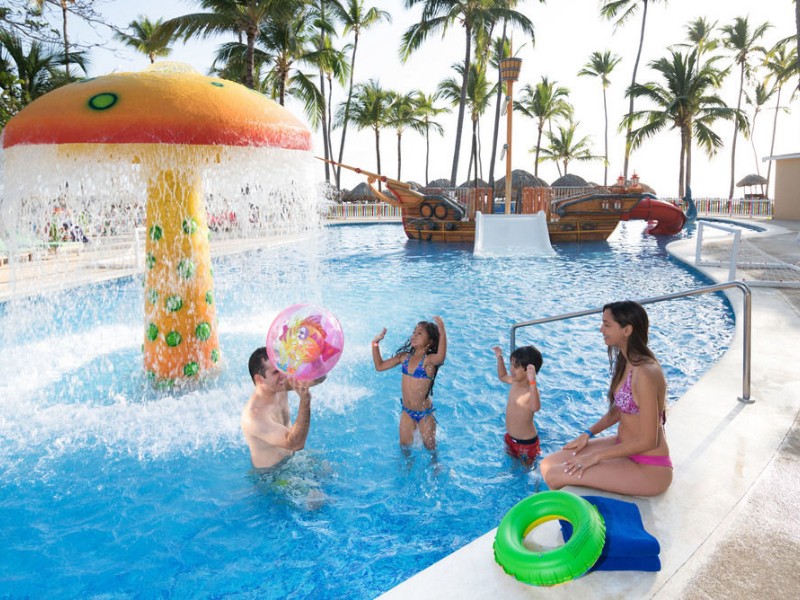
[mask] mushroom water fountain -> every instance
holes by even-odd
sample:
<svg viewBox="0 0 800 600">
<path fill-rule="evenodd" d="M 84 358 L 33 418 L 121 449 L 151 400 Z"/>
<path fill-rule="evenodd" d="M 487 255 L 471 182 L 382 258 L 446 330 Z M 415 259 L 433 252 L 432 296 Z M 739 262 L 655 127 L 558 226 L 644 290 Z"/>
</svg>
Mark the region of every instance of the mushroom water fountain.
<svg viewBox="0 0 800 600">
<path fill-rule="evenodd" d="M 164 63 L 140 72 L 111 74 L 60 87 L 36 100 L 9 121 L 2 135 L 4 186 L 0 206 L 5 237 L 41 235 L 42 224 L 50 222 L 55 206 L 67 207 L 74 218 L 82 217 L 89 227 L 110 211 L 130 213 L 135 223 L 137 210 L 145 212 L 144 309 L 144 366 L 149 377 L 162 384 L 183 383 L 211 374 L 221 365 L 210 250 L 211 233 L 207 213 L 234 217 L 238 230 L 264 229 L 266 222 L 284 232 L 291 221 L 296 230 L 319 226 L 318 193 L 312 174 L 311 132 L 285 108 L 238 83 L 201 75 L 185 65 Z"/>
</svg>

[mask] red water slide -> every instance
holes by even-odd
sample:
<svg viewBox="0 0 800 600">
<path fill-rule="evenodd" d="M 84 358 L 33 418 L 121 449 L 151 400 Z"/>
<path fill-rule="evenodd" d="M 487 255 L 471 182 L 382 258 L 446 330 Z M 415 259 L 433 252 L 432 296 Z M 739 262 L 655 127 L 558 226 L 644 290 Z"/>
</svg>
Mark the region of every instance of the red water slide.
<svg viewBox="0 0 800 600">
<path fill-rule="evenodd" d="M 673 235 L 679 233 L 686 221 L 686 216 L 680 208 L 671 203 L 645 196 L 628 214 L 622 216 L 621 220 L 645 220 L 649 222 L 648 232 L 655 235 Z"/>
</svg>

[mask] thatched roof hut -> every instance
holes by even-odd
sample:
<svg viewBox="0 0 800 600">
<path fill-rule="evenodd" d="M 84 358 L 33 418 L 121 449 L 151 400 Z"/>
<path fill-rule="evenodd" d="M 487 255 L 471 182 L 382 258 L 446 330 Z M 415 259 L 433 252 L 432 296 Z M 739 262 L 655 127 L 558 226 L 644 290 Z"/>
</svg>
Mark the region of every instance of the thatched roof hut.
<svg viewBox="0 0 800 600">
<path fill-rule="evenodd" d="M 460 188 L 489 188 L 489 183 L 479 178 L 470 180 L 465 181 L 458 186 Z"/>
<path fill-rule="evenodd" d="M 559 187 L 567 187 L 571 188 L 584 187 L 588 187 L 589 185 L 586 180 L 579 176 L 574 174 L 565 174 L 553 182 L 550 186 L 554 188 Z"/>
<path fill-rule="evenodd" d="M 522 169 L 517 169 L 512 171 L 512 193 L 515 193 L 518 189 L 526 187 L 539 188 L 545 188 L 550 187 L 545 181 Z M 501 196 L 505 195 L 505 176 L 495 182 L 494 190 L 496 195 Z"/>
<path fill-rule="evenodd" d="M 341 198 L 343 202 L 359 202 L 368 201 L 372 202 L 377 200 L 366 182 L 362 182 L 350 191 L 343 191 Z"/>
<path fill-rule="evenodd" d="M 746 176 L 735 185 L 738 187 L 743 187 L 760 185 L 764 185 L 768 183 L 767 179 L 757 174 L 750 174 Z"/>
<path fill-rule="evenodd" d="M 448 188 L 452 187 L 451 184 L 451 180 L 446 178 L 439 178 L 441 179 L 436 179 L 429 182 L 423 189 L 435 189 Z"/>
</svg>

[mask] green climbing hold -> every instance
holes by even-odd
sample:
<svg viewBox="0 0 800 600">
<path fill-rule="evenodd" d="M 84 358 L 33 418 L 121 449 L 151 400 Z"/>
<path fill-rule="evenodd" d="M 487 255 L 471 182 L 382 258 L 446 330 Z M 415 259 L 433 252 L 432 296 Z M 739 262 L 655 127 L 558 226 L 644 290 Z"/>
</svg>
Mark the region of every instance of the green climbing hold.
<svg viewBox="0 0 800 600">
<path fill-rule="evenodd" d="M 192 376 L 196 375 L 199 371 L 199 366 L 195 361 L 188 363 L 184 366 L 183 372 L 185 376 Z"/>
<path fill-rule="evenodd" d="M 171 312 L 175 312 L 179 310 L 183 307 L 183 302 L 181 296 L 177 295 L 173 295 L 166 298 L 165 303 L 165 307 Z"/>
<path fill-rule="evenodd" d="M 185 234 L 190 235 L 194 234 L 198 230 L 198 225 L 197 221 L 193 218 L 183 219 L 182 225 L 182 229 Z"/>
<path fill-rule="evenodd" d="M 181 343 L 182 339 L 181 334 L 175 331 L 173 331 L 166 335 L 165 340 L 168 346 L 172 347 L 176 347 Z"/>
<path fill-rule="evenodd" d="M 147 298 L 150 303 L 153 304 L 157 303 L 159 295 L 158 291 L 155 289 L 150 288 L 147 292 Z"/>
<path fill-rule="evenodd" d="M 217 349 L 213 349 L 211 353 L 211 359 L 213 363 L 217 363 L 219 360 L 219 350 Z"/>
<path fill-rule="evenodd" d="M 90 98 L 88 102 L 89 107 L 95 110 L 105 110 L 110 108 L 116 104 L 118 100 L 118 96 L 115 93 L 105 92 L 96 95 Z"/>
<path fill-rule="evenodd" d="M 197 326 L 195 331 L 197 338 L 203 341 L 208 340 L 211 335 L 211 326 L 206 322 L 200 322 Z"/>
<path fill-rule="evenodd" d="M 155 265 L 156 264 L 156 260 L 155 255 L 151 253 L 147 253 L 145 261 L 147 269 L 152 269 Z"/>
<path fill-rule="evenodd" d="M 149 234 L 150 239 L 154 241 L 160 241 L 163 237 L 163 228 L 157 224 L 150 227 Z"/>
<path fill-rule="evenodd" d="M 205 300 L 207 304 L 211 305 L 214 303 L 213 292 L 211 291 L 207 291 L 205 295 Z"/>
<path fill-rule="evenodd" d="M 178 264 L 177 269 L 178 274 L 184 279 L 191 279 L 194 275 L 196 270 L 196 266 L 192 260 L 188 259 L 181 259 Z"/>
<path fill-rule="evenodd" d="M 148 340 L 152 342 L 156 340 L 158 336 L 158 328 L 154 323 L 150 323 L 147 329 L 146 335 Z"/>
</svg>

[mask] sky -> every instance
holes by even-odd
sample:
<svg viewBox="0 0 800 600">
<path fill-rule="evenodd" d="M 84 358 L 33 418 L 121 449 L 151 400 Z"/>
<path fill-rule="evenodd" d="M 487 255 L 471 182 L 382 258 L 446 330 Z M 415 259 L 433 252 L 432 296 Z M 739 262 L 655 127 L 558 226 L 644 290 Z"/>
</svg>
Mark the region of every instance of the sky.
<svg viewBox="0 0 800 600">
<path fill-rule="evenodd" d="M 623 90 L 630 83 L 641 25 L 641 12 L 619 29 L 599 16 L 599 0 L 551 0 L 547 4 L 526 0 L 516 7 L 535 24 L 535 43 L 518 32 L 512 37 L 515 54 L 523 59 L 520 79 L 514 86 L 514 98 L 518 100 L 524 84 L 534 85 L 543 75 L 569 89 L 578 125 L 578 136 L 588 136 L 593 154 L 602 155 L 604 123 L 601 86 L 597 78 L 576 76 L 593 52 L 609 50 L 623 59 L 613 72 L 608 93 L 609 131 L 609 184 L 623 171 L 624 137 L 617 132 L 617 125 L 629 106 Z M 377 6 L 392 14 L 392 23 L 382 23 L 361 34 L 354 75 L 357 83 L 375 78 L 383 88 L 406 93 L 416 88 L 430 95 L 443 79 L 456 76 L 451 66 L 463 59 L 464 35 L 459 27 L 429 38 L 405 64 L 398 58 L 401 36 L 418 18 L 420 8 L 405 9 L 403 0 L 365 0 L 366 6 Z M 762 40 L 768 48 L 780 39 L 794 34 L 794 5 L 791 0 L 672 0 L 649 4 L 646 34 L 637 81 L 645 82 L 659 79 L 647 64 L 668 54 L 667 47 L 685 41 L 687 23 L 701 16 L 722 25 L 731 24 L 735 17 L 749 17 L 751 28 L 769 21 L 773 26 Z M 800 152 L 800 94 L 789 104 L 790 84 L 784 87 L 781 104 L 792 112 L 779 111 L 774 149 L 770 150 L 775 99 L 758 115 L 752 142 L 738 134 L 734 182 L 753 172 L 766 176 L 768 165 L 762 157 Z M 632 154 L 630 165 L 661 197 L 678 197 L 679 136 L 676 130 L 663 130 Z M 733 124 L 722 120 L 714 128 L 726 144 L 711 160 L 698 147 L 693 150 L 692 196 L 727 198 L 730 183 Z M 92 77 L 114 71 L 134 71 L 147 67 L 148 59 L 114 41 L 108 32 L 75 22 L 73 35 L 103 45 L 91 51 L 89 73 Z M 196 12 L 198 4 L 189 0 L 116 0 L 98 5 L 108 20 L 121 27 L 143 14 L 152 20 Z M 432 136 L 429 179 L 450 177 L 455 140 L 456 111 L 438 118 L 446 133 Z M 514 112 L 512 168 L 534 172 L 535 123 Z M 343 162 L 372 171 L 377 170 L 374 135 L 369 129 L 359 132 L 349 126 Z M 402 179 L 425 183 L 425 139 L 409 130 L 402 137 Z M 213 59 L 215 49 L 225 38 L 177 43 L 167 60 L 186 62 L 205 74 Z M 381 134 L 381 171 L 391 177 L 398 177 L 396 132 L 386 129 Z M 488 180 L 494 109 L 490 109 L 480 121 L 482 151 L 482 178 Z M 569 172 L 602 185 L 604 165 L 599 161 L 570 163 Z M 466 181 L 471 137 L 470 122 L 466 117 L 457 182 Z M 737 105 L 738 73 L 727 78 L 719 95 L 731 106 Z M 560 176 L 554 162 L 540 163 L 539 176 L 550 183 Z M 342 187 L 352 188 L 363 180 L 358 175 L 343 175 Z M 289 101 L 286 107 L 305 122 L 301 106 Z M 505 162 L 496 162 L 495 179 L 505 175 Z M 315 133 L 315 153 L 322 155 L 321 134 Z M 500 127 L 499 146 L 506 142 L 505 118 Z M 345 89 L 334 94 L 334 105 L 345 101 Z M 334 146 L 338 155 L 339 133 L 334 131 Z M 743 101 L 743 108 L 752 120 L 752 108 Z M 636 109 L 647 107 L 644 100 L 637 101 Z M 736 188 L 735 195 L 741 198 L 742 188 Z"/>
</svg>

